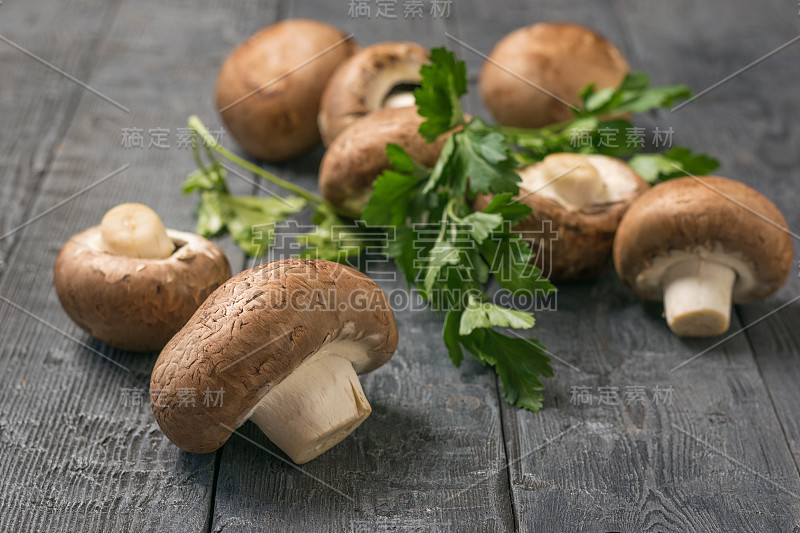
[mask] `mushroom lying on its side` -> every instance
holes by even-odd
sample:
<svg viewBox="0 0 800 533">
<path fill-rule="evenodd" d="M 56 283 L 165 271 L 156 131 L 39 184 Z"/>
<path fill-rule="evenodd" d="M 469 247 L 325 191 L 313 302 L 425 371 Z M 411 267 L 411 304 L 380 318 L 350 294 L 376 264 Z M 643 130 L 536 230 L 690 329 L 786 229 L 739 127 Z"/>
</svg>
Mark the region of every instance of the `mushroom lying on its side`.
<svg viewBox="0 0 800 533">
<path fill-rule="evenodd" d="M 210 293 L 231 276 L 230 267 L 224 254 L 214 243 L 193 234 L 165 228 L 157 214 L 143 204 L 122 204 L 108 211 L 100 226 L 92 227 L 70 238 L 61 249 L 54 266 L 54 286 L 63 308 L 73 321 L 91 336 L 114 347 L 135 351 L 159 351 L 185 323 Z"/>
<path fill-rule="evenodd" d="M 383 42 L 366 47 L 347 60 L 337 69 L 323 93 L 318 121 L 323 143 L 327 146 L 348 126 L 368 114 L 383 108 L 409 107 L 414 105 L 413 90 L 420 84 L 420 67 L 428 62 L 428 53 L 426 49 L 414 43 L 406 42 Z"/>
<path fill-rule="evenodd" d="M 635 199 L 650 187 L 626 162 L 607 156 L 564 153 L 547 156 L 542 162 L 517 170 L 521 178 L 519 200 L 533 209 L 529 217 L 514 227 L 530 244 L 536 256 L 536 264 L 546 276 L 554 280 L 586 279 L 598 275 L 609 263 L 616 229 L 624 213 Z M 475 209 L 483 209 L 490 203 L 490 197 L 480 196 L 475 201 Z"/>
<path fill-rule="evenodd" d="M 210 453 L 223 445 L 235 429 L 249 419 L 297 463 L 305 463 L 331 448 L 354 430 L 372 412 L 356 375 L 376 369 L 389 360 L 397 346 L 398 334 L 395 319 L 386 295 L 370 278 L 351 268 L 337 263 L 316 260 L 291 259 L 262 264 L 235 276 L 212 294 L 179 333 L 166 346 L 156 362 L 151 379 L 151 396 L 154 415 L 165 435 L 180 448 L 193 453 Z M 224 391 L 224 401 L 214 405 L 181 401 L 181 390 Z"/>
<path fill-rule="evenodd" d="M 220 69 L 216 87 L 216 104 L 223 120 L 237 142 L 250 156 L 269 161 L 283 161 L 301 155 L 320 141 L 317 120 L 321 97 L 328 81 L 338 66 L 357 50 L 355 43 L 334 26 L 311 20 L 295 19 L 274 24 L 256 33 L 232 52 Z"/>
<path fill-rule="evenodd" d="M 382 109 L 370 114 L 352 124 L 339 135 L 327 150 L 322 160 L 319 175 L 319 185 L 323 197 L 334 205 L 356 216 L 361 213 L 372 191 L 372 183 L 390 164 L 386 151 L 387 142 L 402 146 L 416 161 L 426 166 L 433 166 L 436 162 L 446 139 L 446 134 L 430 144 L 418 133 L 419 126 L 425 119 L 418 114 L 416 107 Z"/>
<path fill-rule="evenodd" d="M 570 119 L 574 116 L 570 106 L 581 105 L 580 91 L 592 83 L 599 89 L 619 86 L 629 70 L 627 62 L 615 46 L 600 35 L 581 25 L 565 23 L 540 23 L 518 29 L 505 37 L 495 46 L 483 68 L 480 78 L 480 89 L 486 106 L 497 121 L 504 126 L 535 128 Z"/>
<path fill-rule="evenodd" d="M 721 177 L 688 177 L 668 181 L 651 189 L 633 204 L 621 222 L 614 245 L 614 261 L 618 273 L 643 299 L 664 300 L 666 320 L 673 332 L 680 336 L 701 337 L 720 335 L 729 329 L 731 305 L 765 298 L 777 291 L 787 278 L 792 266 L 793 245 L 786 221 L 776 206 L 761 194 L 741 183 Z"/>
</svg>

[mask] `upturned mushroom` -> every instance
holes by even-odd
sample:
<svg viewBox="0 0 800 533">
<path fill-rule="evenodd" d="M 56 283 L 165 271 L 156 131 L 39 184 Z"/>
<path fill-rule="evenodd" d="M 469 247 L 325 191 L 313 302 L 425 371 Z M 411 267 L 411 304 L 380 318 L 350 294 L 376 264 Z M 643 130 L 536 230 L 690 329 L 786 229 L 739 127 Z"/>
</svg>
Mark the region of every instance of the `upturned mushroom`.
<svg viewBox="0 0 800 533">
<path fill-rule="evenodd" d="M 249 419 L 258 425 L 266 436 L 298 464 L 306 463 L 340 442 L 365 420 L 372 411 L 356 375 L 372 371 L 388 361 L 397 347 L 398 333 L 393 313 L 384 292 L 366 275 L 341 264 L 317 260 L 289 259 L 266 263 L 240 273 L 218 288 L 163 350 L 155 364 L 150 383 L 153 413 L 164 434 L 179 447 L 193 453 L 208 453 L 220 448 L 237 428 Z M 182 391 L 208 391 L 222 391 L 223 402 L 182 401 Z"/>
<path fill-rule="evenodd" d="M 61 249 L 54 266 L 54 286 L 62 306 L 70 318 L 92 337 L 117 348 L 134 351 L 159 351 L 191 316 L 210 293 L 231 276 L 230 268 L 224 253 L 213 243 L 194 234 L 165 228 L 157 214 L 142 204 L 128 203 L 116 206 L 104 216 L 101 224 L 90 228 L 70 238 Z"/>
<path fill-rule="evenodd" d="M 415 105 L 413 92 L 420 82 L 420 67 L 428 62 L 428 51 L 420 45 L 409 42 L 382 42 L 364 48 L 344 62 L 335 72 L 323 93 L 318 121 L 323 143 L 327 146 L 349 125 L 368 114 L 383 108 L 408 107 Z"/>
<path fill-rule="evenodd" d="M 626 162 L 608 156 L 563 153 L 547 156 L 542 162 L 517 170 L 521 177 L 519 201 L 531 207 L 533 213 L 514 227 L 531 246 L 536 255 L 536 264 L 544 274 L 554 280 L 586 279 L 597 275 L 609 264 L 615 232 L 624 213 L 635 199 L 650 187 Z M 475 205 L 477 209 L 484 209 L 491 199 L 487 196 L 478 196 Z"/>
<path fill-rule="evenodd" d="M 673 332 L 680 336 L 703 337 L 720 335 L 729 329 L 731 305 L 765 298 L 777 291 L 787 278 L 792 266 L 793 245 L 786 221 L 776 206 L 764 196 L 744 184 L 721 177 L 688 177 L 668 181 L 653 188 L 638 199 L 627 212 L 620 225 L 614 245 L 614 261 L 618 273 L 640 297 L 650 300 L 663 300 L 666 320 Z"/>
<path fill-rule="evenodd" d="M 306 19 L 293 19 L 274 24 L 258 32 L 234 50 L 223 64 L 218 76 L 216 90 L 216 105 L 227 128 L 242 148 L 253 157 L 269 161 L 283 161 L 298 156 L 313 147 L 320 139 L 317 122 L 321 96 L 327 83 L 338 66 L 356 51 L 357 45 L 338 29 L 327 24 Z"/>
<path fill-rule="evenodd" d="M 356 216 L 361 213 L 372 191 L 372 182 L 391 165 L 386 152 L 387 142 L 402 146 L 416 161 L 426 166 L 433 166 L 436 162 L 446 139 L 445 135 L 429 144 L 417 131 L 424 118 L 418 115 L 416 107 L 382 109 L 370 114 L 352 124 L 337 137 L 325 153 L 320 166 L 319 185 L 323 197 L 334 205 Z"/>
<path fill-rule="evenodd" d="M 504 126 L 536 128 L 573 118 L 572 107 L 581 104 L 580 91 L 592 82 L 599 89 L 618 86 L 630 69 L 626 61 L 614 45 L 587 27 L 568 23 L 540 23 L 518 29 L 505 37 L 495 46 L 482 70 L 479 85 L 486 106 L 497 121 Z"/>
</svg>

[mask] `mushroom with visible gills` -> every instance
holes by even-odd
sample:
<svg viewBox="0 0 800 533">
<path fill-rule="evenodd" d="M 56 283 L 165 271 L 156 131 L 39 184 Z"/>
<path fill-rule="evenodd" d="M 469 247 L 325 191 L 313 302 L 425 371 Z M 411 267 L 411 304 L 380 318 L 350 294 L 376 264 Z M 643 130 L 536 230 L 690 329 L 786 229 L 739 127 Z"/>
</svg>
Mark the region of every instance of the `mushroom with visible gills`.
<svg viewBox="0 0 800 533">
<path fill-rule="evenodd" d="M 322 97 L 318 122 L 323 142 L 327 146 L 349 125 L 370 113 L 385 108 L 411 107 L 415 105 L 413 90 L 420 85 L 420 68 L 428 62 L 428 50 L 415 43 L 394 41 L 374 44 L 361 50 L 347 60 L 338 68 L 329 82 Z"/>
<path fill-rule="evenodd" d="M 580 92 L 589 84 L 594 84 L 597 89 L 616 87 L 621 84 L 629 70 L 628 64 L 618 49 L 603 37 L 585 26 L 567 23 L 538 23 L 514 31 L 501 40 L 492 51 L 481 73 L 479 83 L 485 105 L 497 121 L 504 126 L 536 128 L 573 118 L 572 106 L 581 104 Z"/>
<path fill-rule="evenodd" d="M 221 67 L 216 84 L 216 104 L 222 118 L 232 135 L 247 153 L 256 158 L 275 162 L 284 161 L 300 155 L 318 143 L 320 139 L 317 121 L 321 98 L 326 85 L 338 66 L 358 49 L 353 40 L 333 26 L 312 20 L 292 19 L 274 24 L 256 33 L 232 52 Z"/>
<path fill-rule="evenodd" d="M 614 261 L 618 274 L 643 299 L 663 300 L 667 324 L 678 336 L 705 337 L 720 335 L 729 329 L 731 303 L 744 303 L 765 298 L 777 291 L 790 273 L 793 255 L 792 239 L 783 215 L 770 200 L 744 184 L 721 177 L 687 177 L 667 181 L 646 192 L 630 208 L 620 224 L 614 244 Z"/>
<path fill-rule="evenodd" d="M 602 155 L 586 155 L 566 153 L 548 155 L 543 161 L 517 170 L 521 178 L 518 200 L 532 208 L 531 214 L 513 228 L 527 240 L 536 254 L 536 264 L 546 277 L 556 280 L 584 279 L 596 276 L 609 265 L 615 232 L 624 213 L 637 197 L 650 187 L 629 165 L 618 159 Z M 490 197 L 478 196 L 475 203 L 476 209 L 484 209 L 489 203 Z"/>
<path fill-rule="evenodd" d="M 94 338 L 117 348 L 134 351 L 159 351 L 183 325 L 211 292 L 231 276 L 230 268 L 224 253 L 210 241 L 193 234 L 165 228 L 157 214 L 147 206 L 135 203 L 117 205 L 105 214 L 101 223 L 70 238 L 61 249 L 54 266 L 54 286 L 63 308 L 73 321 Z"/>
<path fill-rule="evenodd" d="M 436 163 L 447 136 L 443 135 L 434 142 L 428 143 L 418 132 L 419 127 L 425 119 L 418 114 L 416 107 L 385 108 L 370 114 L 352 124 L 341 133 L 328 148 L 321 162 L 319 174 L 319 185 L 323 197 L 335 206 L 354 216 L 360 215 L 372 192 L 372 184 L 379 175 L 391 167 L 387 152 L 387 142 L 399 145 L 415 160 L 423 165 L 431 167 Z"/>
<path fill-rule="evenodd" d="M 249 419 L 256 423 L 269 439 L 300 465 L 311 460 L 340 442 L 367 418 L 371 410 L 356 374 L 368 373 L 388 361 L 396 348 L 399 334 L 387 296 L 369 277 L 347 266 L 322 260 L 288 259 L 266 263 L 240 273 L 218 288 L 163 350 L 155 364 L 151 379 L 151 396 L 154 415 L 165 435 L 180 448 L 193 453 L 210 453 L 223 445 L 235 429 Z M 224 391 L 219 406 L 181 401 L 181 390 Z"/>
</svg>

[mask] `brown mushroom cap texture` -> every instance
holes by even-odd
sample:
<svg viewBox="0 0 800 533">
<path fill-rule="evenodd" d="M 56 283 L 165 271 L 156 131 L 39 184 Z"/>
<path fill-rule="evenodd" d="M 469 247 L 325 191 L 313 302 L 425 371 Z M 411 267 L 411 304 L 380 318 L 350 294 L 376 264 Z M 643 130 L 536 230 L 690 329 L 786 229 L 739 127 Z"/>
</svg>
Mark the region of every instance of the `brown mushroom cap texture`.
<svg viewBox="0 0 800 533">
<path fill-rule="evenodd" d="M 188 320 L 209 294 L 231 276 L 230 266 L 223 252 L 213 243 L 194 234 L 167 229 L 167 235 L 178 247 L 167 259 L 142 259 L 109 254 L 100 248 L 101 234 L 100 226 L 95 226 L 72 237 L 65 243 L 57 257 L 54 268 L 54 283 L 58 297 L 64 310 L 76 324 L 93 337 L 116 348 L 134 351 L 153 351 L 162 349 L 169 340 Z"/>
<path fill-rule="evenodd" d="M 383 291 L 367 276 L 347 266 L 320 260 L 288 259 L 262 264 L 236 275 L 216 290 L 164 349 L 155 364 L 151 379 L 151 395 L 154 415 L 165 435 L 178 446 L 193 453 L 206 453 L 219 449 L 265 394 L 308 358 L 325 346 L 335 350 L 335 343 L 359 343 L 366 351 L 369 360 L 353 363 L 357 373 L 369 372 L 389 360 L 397 346 L 398 334 L 393 312 Z M 207 390 L 224 390 L 222 405 L 187 404 L 180 399 L 180 390 Z"/>
<path fill-rule="evenodd" d="M 247 153 L 256 158 L 271 161 L 283 161 L 300 155 L 320 141 L 317 120 L 321 96 L 328 81 L 337 67 L 356 51 L 355 43 L 334 26 L 310 20 L 295 19 L 274 24 L 256 33 L 232 52 L 220 69 L 216 87 L 216 104 L 226 125 L 235 139 Z"/>
<path fill-rule="evenodd" d="M 617 272 L 641 298 L 657 300 L 662 299 L 661 287 L 644 283 L 641 273 L 657 259 L 673 251 L 689 251 L 719 247 L 724 252 L 740 259 L 751 268 L 757 282 L 744 291 L 739 279 L 733 287 L 733 301 L 737 303 L 766 298 L 781 287 L 791 270 L 793 254 L 792 239 L 783 215 L 773 203 L 763 195 L 742 183 L 725 178 L 712 176 L 699 178 L 688 177 L 671 180 L 658 185 L 640 197 L 626 213 L 618 230 L 614 245 L 614 261 Z"/>
<path fill-rule="evenodd" d="M 606 156 L 592 155 L 588 158 L 600 158 L 619 167 L 619 171 L 630 175 L 635 187 L 631 194 L 615 202 L 598 204 L 585 207 L 566 206 L 552 198 L 528 191 L 521 185 L 518 200 L 532 208 L 532 213 L 524 220 L 514 226 L 513 230 L 529 235 L 527 239 L 536 255 L 536 266 L 542 270 L 542 274 L 552 280 L 577 280 L 595 278 L 609 265 L 615 233 L 622 217 L 634 201 L 651 187 L 625 162 Z M 481 195 L 476 198 L 475 209 L 485 209 L 492 197 Z"/>
<path fill-rule="evenodd" d="M 418 128 L 425 119 L 418 114 L 416 107 L 381 109 L 352 124 L 337 137 L 325 153 L 320 166 L 319 185 L 323 197 L 334 205 L 350 211 L 355 215 L 361 212 L 372 189 L 372 183 L 382 172 L 391 167 L 386 152 L 386 143 L 394 143 L 404 148 L 412 158 L 424 165 L 433 166 L 436 162 L 446 139 L 446 134 L 430 144 L 418 134 Z"/>
<path fill-rule="evenodd" d="M 500 125 L 533 128 L 570 119 L 575 115 L 564 101 L 576 106 L 580 104 L 580 91 L 590 83 L 595 83 L 597 89 L 619 86 L 629 70 L 629 65 L 616 47 L 604 38 L 590 29 L 577 24 L 563 23 L 540 23 L 518 29 L 505 37 L 495 46 L 482 70 L 479 83 L 485 105 Z"/>
<path fill-rule="evenodd" d="M 318 122 L 323 142 L 327 147 L 348 126 L 366 115 L 383 108 L 385 99 L 393 87 L 401 83 L 418 83 L 421 79 L 419 71 L 422 65 L 428 63 L 428 50 L 413 42 L 379 42 L 364 48 L 343 63 L 336 71 L 327 86 L 322 98 Z"/>
</svg>

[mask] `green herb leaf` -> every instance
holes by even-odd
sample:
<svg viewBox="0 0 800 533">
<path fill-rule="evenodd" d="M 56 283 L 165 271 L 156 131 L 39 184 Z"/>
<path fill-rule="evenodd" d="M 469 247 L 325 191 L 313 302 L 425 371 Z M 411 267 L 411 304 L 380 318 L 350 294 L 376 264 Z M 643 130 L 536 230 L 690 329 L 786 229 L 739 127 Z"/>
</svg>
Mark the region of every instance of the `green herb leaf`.
<svg viewBox="0 0 800 533">
<path fill-rule="evenodd" d="M 502 327 L 510 327 L 518 329 L 527 329 L 534 326 L 535 320 L 532 313 L 507 309 L 503 307 L 487 302 L 477 302 L 473 301 L 464 310 L 460 321 L 459 334 L 463 336 L 470 335 L 476 328 L 490 328 L 495 326 Z"/>
<path fill-rule="evenodd" d="M 489 236 L 493 231 L 501 226 L 504 220 L 503 215 L 496 213 L 490 213 L 479 211 L 462 218 L 462 223 L 466 228 L 473 240 L 478 244 L 482 244 Z"/>
<path fill-rule="evenodd" d="M 362 214 L 362 218 L 369 224 L 374 226 L 405 225 L 405 221 L 408 215 L 408 205 L 419 183 L 414 176 L 391 170 L 387 170 L 374 181 L 373 191 Z"/>
<path fill-rule="evenodd" d="M 512 193 L 501 193 L 493 196 L 489 205 L 483 209 L 483 213 L 498 214 L 507 222 L 514 223 L 524 220 L 531 214 L 532 210 L 530 207 L 514 199 Z"/>
<path fill-rule="evenodd" d="M 456 367 L 460 367 L 464 357 L 460 343 L 461 343 L 459 331 L 461 317 L 461 313 L 455 310 L 450 310 L 446 315 L 444 323 L 442 335 L 451 360 Z"/>
<path fill-rule="evenodd" d="M 350 258 L 360 254 L 367 243 L 362 231 L 363 227 L 357 223 L 347 222 L 332 213 L 319 213 L 315 218 L 315 229 L 296 238 L 297 242 L 303 247 L 300 257 L 310 259 L 319 259 L 344 263 Z"/>
<path fill-rule="evenodd" d="M 511 404 L 534 411 L 540 410 L 543 404 L 542 383 L 539 377 L 553 377 L 553 370 L 543 345 L 536 339 L 529 339 L 520 337 L 512 338 L 491 330 L 477 330 L 483 332 L 482 339 L 474 339 L 473 344 L 476 357 L 485 364 L 493 367 L 500 378 L 504 398 Z"/>
<path fill-rule="evenodd" d="M 483 242 L 480 248 L 482 256 L 484 257 L 500 287 L 513 292 L 524 291 L 533 295 L 543 296 L 555 291 L 555 288 L 536 266 L 532 263 L 535 257 L 532 253 L 528 242 L 522 239 L 519 233 L 511 231 L 507 226 L 504 232 L 496 232 L 488 239 Z"/>
<path fill-rule="evenodd" d="M 516 166 L 516 161 L 510 147 L 501 133 L 491 131 L 481 122 L 474 118 L 465 131 L 454 134 L 456 145 L 454 156 L 457 160 L 457 168 L 464 179 L 469 179 L 469 188 L 474 193 L 511 193 L 516 194 L 518 190 L 518 183 L 521 179 L 513 170 Z"/>
<path fill-rule="evenodd" d="M 275 223 L 282 221 L 288 216 L 299 212 L 306 204 L 302 198 L 292 196 L 280 197 L 235 196 L 221 193 L 219 197 L 225 217 L 225 224 L 236 242 L 249 256 L 256 256 L 264 254 L 269 248 L 273 239 Z"/>
<path fill-rule="evenodd" d="M 203 191 L 201 195 L 201 201 L 197 210 L 198 219 L 196 231 L 200 236 L 207 238 L 213 237 L 225 229 L 225 222 L 226 214 L 220 198 L 221 193 L 214 191 Z"/>
<path fill-rule="evenodd" d="M 450 241 L 438 241 L 431 250 L 428 257 L 427 267 L 424 280 L 424 291 L 426 295 L 430 294 L 432 289 L 439 279 L 442 269 L 448 265 L 458 265 L 460 262 L 460 252 Z"/>
<path fill-rule="evenodd" d="M 652 183 L 689 175 L 700 176 L 710 174 L 719 167 L 719 161 L 704 154 L 694 154 L 690 149 L 682 147 L 675 147 L 664 153 L 658 154 L 638 154 L 629 161 L 630 166 L 643 178 Z"/>
<path fill-rule="evenodd" d="M 419 114 L 427 119 L 420 127 L 419 131 L 421 135 L 429 141 L 433 141 L 441 135 L 459 125 L 464 123 L 464 118 L 460 102 L 461 98 L 467 91 L 467 76 L 465 63 L 456 59 L 455 55 L 450 51 L 444 48 L 436 48 L 431 51 L 430 58 L 431 64 L 422 66 L 420 71 L 421 77 L 420 87 L 415 90 L 414 94 Z"/>
</svg>

